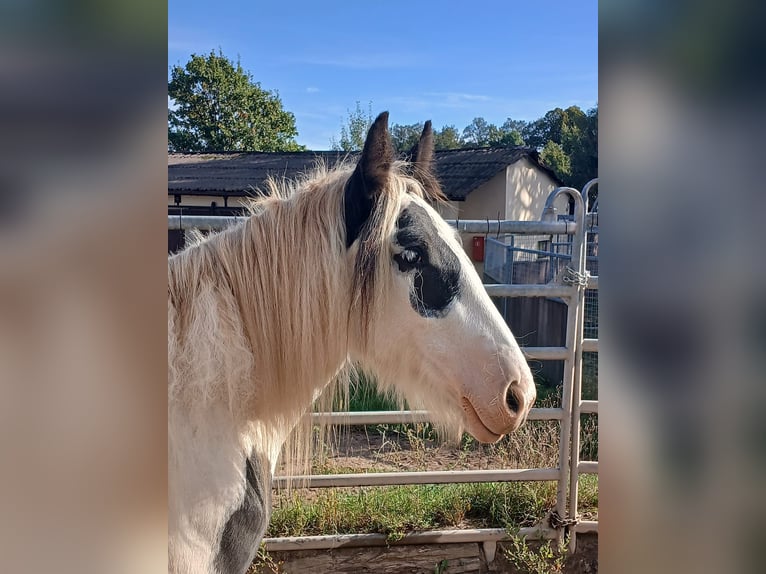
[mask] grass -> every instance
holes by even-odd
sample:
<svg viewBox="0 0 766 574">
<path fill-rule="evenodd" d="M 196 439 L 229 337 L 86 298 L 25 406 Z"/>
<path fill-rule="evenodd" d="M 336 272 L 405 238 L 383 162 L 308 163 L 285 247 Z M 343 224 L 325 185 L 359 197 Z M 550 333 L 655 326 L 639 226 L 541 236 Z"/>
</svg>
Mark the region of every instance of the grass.
<svg viewBox="0 0 766 574">
<path fill-rule="evenodd" d="M 528 467 L 550 467 L 557 466 L 558 454 L 558 423 L 554 421 L 530 421 L 516 433 L 508 437 L 493 447 L 499 456 L 507 450 L 505 458 L 511 461 L 526 460 Z M 400 406 L 391 398 L 378 392 L 372 381 L 363 378 L 352 386 L 349 398 L 349 410 L 353 412 L 398 410 Z M 438 440 L 434 428 L 429 424 L 396 424 L 394 425 L 368 425 L 367 431 L 387 435 L 406 436 L 412 445 L 418 442 L 428 444 Z M 581 416 L 581 443 L 580 456 L 581 460 L 598 460 L 598 415 L 588 414 Z M 538 384 L 538 397 L 535 406 L 541 408 L 559 407 L 561 403 L 561 387 L 554 387 L 544 384 Z M 586 377 L 588 388 L 587 397 L 584 389 L 583 398 L 596 398 L 594 376 Z M 468 435 L 464 435 L 461 447 L 465 450 L 473 441 Z M 534 444 L 540 453 L 537 457 L 527 452 L 530 444 Z M 594 369 L 597 378 L 597 365 L 589 369 L 592 374 Z"/>
<path fill-rule="evenodd" d="M 383 411 L 398 410 L 400 407 L 394 399 L 379 392 L 376 387 L 374 381 L 363 375 L 358 375 L 358 379 L 352 383 L 349 395 L 349 411 L 353 412 L 374 411 Z"/>
<path fill-rule="evenodd" d="M 267 537 L 356 533 L 384 533 L 392 541 L 401 538 L 406 532 L 442 528 L 457 528 L 467 526 L 485 528 L 518 528 L 537 525 L 555 504 L 556 482 L 510 482 L 498 483 L 399 486 L 321 490 L 310 497 L 296 491 L 278 494 Z M 597 476 L 586 475 L 581 478 L 580 495 L 580 513 L 590 517 L 597 511 L 598 501 Z"/>
<path fill-rule="evenodd" d="M 393 540 L 400 538 L 405 532 L 438 528 L 458 527 L 469 521 L 477 527 L 504 527 L 510 524 L 531 525 L 535 519 L 544 517 L 547 508 L 555 502 L 556 490 L 555 483 L 483 483 L 477 484 L 425 485 L 349 489 L 345 491 L 334 489 L 319 492 L 313 500 L 308 501 L 295 491 L 279 502 L 274 512 L 269 529 L 269 536 L 294 536 L 302 534 L 383 533 Z"/>
<path fill-rule="evenodd" d="M 520 429 L 493 445 L 480 444 L 467 434 L 463 435 L 459 446 L 451 452 L 458 453 L 458 458 L 449 470 L 459 469 L 461 461 L 470 462 L 472 456 L 478 453 L 493 461 L 496 468 L 552 468 L 558 466 L 559 448 L 559 422 L 554 420 L 544 421 L 528 421 Z M 429 458 L 432 453 L 430 449 L 439 444 L 439 438 L 433 426 L 427 423 L 410 424 L 382 424 L 366 426 L 368 435 L 379 437 L 382 452 L 405 447 L 409 456 L 404 461 L 411 470 L 427 470 Z M 598 460 L 598 416 L 594 414 L 582 414 L 580 422 L 580 460 Z M 352 409 L 368 410 L 375 405 L 387 410 L 399 408 L 390 399 L 377 393 L 373 384 L 364 381 L 351 392 L 350 400 Z M 558 407 L 561 403 L 561 386 L 556 389 L 539 389 L 535 407 L 544 408 Z M 314 473 L 326 473 L 343 472 L 329 465 L 327 456 L 332 450 L 332 444 L 314 460 Z"/>
</svg>

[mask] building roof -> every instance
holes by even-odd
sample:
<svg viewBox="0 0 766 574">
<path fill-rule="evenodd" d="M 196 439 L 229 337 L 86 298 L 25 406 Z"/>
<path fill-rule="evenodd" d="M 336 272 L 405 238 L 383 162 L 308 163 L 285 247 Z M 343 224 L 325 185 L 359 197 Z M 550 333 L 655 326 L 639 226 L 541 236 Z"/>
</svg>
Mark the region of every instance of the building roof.
<svg viewBox="0 0 766 574">
<path fill-rule="evenodd" d="M 333 165 L 347 157 L 353 159 L 358 154 L 333 151 L 307 151 L 303 152 L 274 152 L 172 153 L 168 155 L 168 193 L 190 195 L 219 195 L 240 196 L 253 194 L 268 176 L 291 178 L 312 168 L 318 159 L 324 160 L 328 165 Z M 561 183 L 552 171 L 541 164 L 536 150 L 523 147 L 501 148 L 469 148 L 435 151 L 436 174 L 448 198 L 455 201 L 462 201 L 474 190 L 510 165 L 524 158 L 549 175 L 557 184 Z"/>
</svg>

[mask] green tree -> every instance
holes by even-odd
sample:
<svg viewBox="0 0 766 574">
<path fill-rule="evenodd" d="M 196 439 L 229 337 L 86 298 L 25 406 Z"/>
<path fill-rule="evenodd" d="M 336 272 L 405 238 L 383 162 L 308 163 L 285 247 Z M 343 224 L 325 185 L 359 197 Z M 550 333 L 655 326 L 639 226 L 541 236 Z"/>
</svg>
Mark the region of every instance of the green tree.
<svg viewBox="0 0 766 574">
<path fill-rule="evenodd" d="M 460 134 L 454 125 L 447 125 L 440 130 L 434 131 L 434 143 L 435 149 L 440 150 L 456 149 L 462 147 L 462 143 L 460 138 Z"/>
<path fill-rule="evenodd" d="M 482 117 L 476 117 L 463 131 L 463 141 L 465 146 L 485 147 L 489 146 L 494 135 L 496 138 L 497 127 L 489 123 Z"/>
<path fill-rule="evenodd" d="M 513 120 L 512 118 L 508 117 L 501 127 L 504 132 L 513 132 L 515 131 L 521 134 L 525 128 L 528 123 L 522 120 Z"/>
<path fill-rule="evenodd" d="M 598 108 L 596 107 L 587 112 L 572 116 L 570 120 L 562 126 L 562 147 L 571 160 L 571 173 L 568 184 L 580 190 L 589 180 L 598 175 Z"/>
<path fill-rule="evenodd" d="M 501 127 L 491 134 L 490 141 L 490 147 L 524 146 L 525 141 L 518 130 L 507 130 Z"/>
<path fill-rule="evenodd" d="M 509 117 L 499 129 L 499 137 L 496 145 L 507 146 L 523 146 L 525 143 L 522 133 L 526 125 L 526 122 L 519 120 L 514 120 Z"/>
<path fill-rule="evenodd" d="M 543 117 L 528 123 L 521 129 L 521 134 L 528 145 L 540 149 L 550 140 L 562 145 L 567 153 L 571 152 L 568 144 L 575 143 L 586 126 L 587 116 L 578 106 L 571 106 L 565 110 L 561 108 L 556 108 L 547 112 Z"/>
<path fill-rule="evenodd" d="M 407 152 L 412 149 L 414 145 L 418 143 L 421 134 L 423 129 L 423 124 L 415 124 L 405 125 L 393 124 L 390 131 L 393 144 L 397 152 Z"/>
<path fill-rule="evenodd" d="M 278 94 L 262 89 L 242 67 L 239 62 L 233 63 L 219 50 L 218 54 L 212 52 L 206 56 L 193 55 L 184 67 L 174 65 L 168 85 L 168 95 L 174 102 L 168 113 L 168 146 L 170 151 L 290 151 L 305 149 L 296 143 L 297 132 L 294 115 L 284 110 Z"/>
<path fill-rule="evenodd" d="M 465 146 L 490 147 L 498 147 L 517 146 L 524 145 L 524 140 L 519 130 L 520 122 L 515 122 L 509 118 L 504 124 L 500 127 L 488 122 L 482 117 L 477 117 L 463 130 L 463 141 Z"/>
<path fill-rule="evenodd" d="M 559 179 L 566 183 L 571 173 L 571 164 L 569 156 L 565 153 L 561 145 L 549 139 L 540 154 L 540 159 L 542 163 L 554 171 Z"/>
<path fill-rule="evenodd" d="M 547 112 L 543 117 L 528 123 L 524 128 L 521 135 L 528 145 L 535 148 L 540 149 L 544 147 L 548 141 L 552 141 L 561 145 L 561 128 L 565 120 L 565 111 L 560 108 L 556 108 Z"/>
<path fill-rule="evenodd" d="M 565 184 L 580 189 L 591 179 L 598 175 L 598 106 L 586 113 L 577 106 L 571 106 L 567 109 L 557 108 L 549 111 L 541 118 L 526 124 L 522 130 L 522 134 L 527 144 L 538 149 L 542 149 L 552 168 L 554 164 L 560 167 L 554 169 Z M 550 141 L 557 144 L 558 148 L 549 145 Z M 565 161 L 562 154 L 567 157 Z"/>
<path fill-rule="evenodd" d="M 341 126 L 340 139 L 336 140 L 333 136 L 331 140 L 331 149 L 338 151 L 360 151 L 363 147 L 367 133 L 373 121 L 372 108 L 372 102 L 368 102 L 368 109 L 366 112 L 362 109 L 359 101 L 357 100 L 354 111 L 347 110 L 347 122 Z"/>
</svg>

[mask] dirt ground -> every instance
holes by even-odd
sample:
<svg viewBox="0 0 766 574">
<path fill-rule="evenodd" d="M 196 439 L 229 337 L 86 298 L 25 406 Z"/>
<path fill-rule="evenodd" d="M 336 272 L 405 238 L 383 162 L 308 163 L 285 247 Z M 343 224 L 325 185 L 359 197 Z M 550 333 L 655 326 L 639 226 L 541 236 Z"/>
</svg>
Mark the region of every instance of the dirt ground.
<svg viewBox="0 0 766 574">
<path fill-rule="evenodd" d="M 524 466 L 521 453 L 514 452 L 514 444 L 483 445 L 475 442 L 464 444 L 436 440 L 428 430 L 403 430 L 396 425 L 381 425 L 376 428 L 370 427 L 357 427 L 342 429 L 327 438 L 330 445 L 323 454 L 315 458 L 315 468 L 329 473 L 330 469 L 361 472 L 373 468 L 379 471 L 405 471 L 490 469 L 497 468 L 516 468 Z M 554 465 L 557 458 L 558 444 L 539 445 L 535 447 Z"/>
</svg>

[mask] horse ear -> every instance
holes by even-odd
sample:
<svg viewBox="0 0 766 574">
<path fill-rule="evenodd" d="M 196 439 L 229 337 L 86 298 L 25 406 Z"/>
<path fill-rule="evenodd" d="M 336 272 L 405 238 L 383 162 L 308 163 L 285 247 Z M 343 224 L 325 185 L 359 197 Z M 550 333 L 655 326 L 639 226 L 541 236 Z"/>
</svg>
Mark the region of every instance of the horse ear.
<svg viewBox="0 0 766 574">
<path fill-rule="evenodd" d="M 391 168 L 394 162 L 395 156 L 388 129 L 388 112 L 383 112 L 378 116 L 369 129 L 361 156 L 355 169 L 346 184 L 344 196 L 347 247 L 351 245 L 359 235 L 363 226 L 369 218 L 377 198 L 388 184 Z"/>
<path fill-rule="evenodd" d="M 431 120 L 426 121 L 421 135 L 418 141 L 410 152 L 411 160 L 414 166 L 414 177 L 422 184 L 426 194 L 426 198 L 432 201 L 442 201 L 447 199 L 442 190 L 437 180 L 433 170 L 434 152 L 434 140 Z"/>
<path fill-rule="evenodd" d="M 418 142 L 414 146 L 411 151 L 412 162 L 417 166 L 418 170 L 428 173 L 432 172 L 432 166 L 434 154 L 434 141 L 431 120 L 427 120 L 425 124 Z"/>
</svg>

